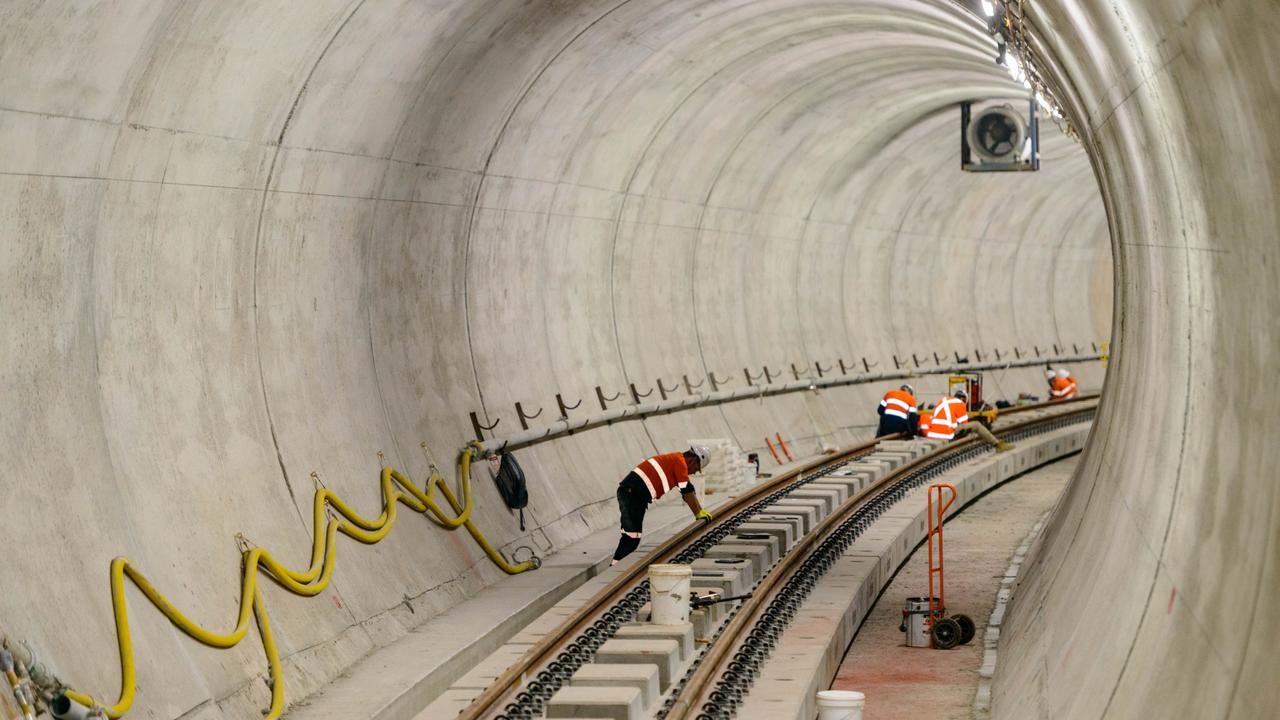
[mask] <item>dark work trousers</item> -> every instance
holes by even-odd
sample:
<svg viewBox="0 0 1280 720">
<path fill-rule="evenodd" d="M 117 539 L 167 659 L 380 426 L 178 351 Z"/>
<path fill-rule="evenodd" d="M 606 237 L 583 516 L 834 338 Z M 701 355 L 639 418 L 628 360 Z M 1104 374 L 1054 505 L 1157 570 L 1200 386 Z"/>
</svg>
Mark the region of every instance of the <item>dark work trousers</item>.
<svg viewBox="0 0 1280 720">
<path fill-rule="evenodd" d="M 638 549 L 643 531 L 643 520 L 651 499 L 648 490 L 637 474 L 631 471 L 619 484 L 617 494 L 620 517 L 621 532 L 619 542 L 613 558 L 616 562 Z"/>
<path fill-rule="evenodd" d="M 881 415 L 876 435 L 878 437 L 903 433 L 913 434 L 913 428 L 917 421 L 910 419 L 915 417 L 915 412 L 910 415 L 908 419 L 905 419 L 885 413 Z"/>
</svg>

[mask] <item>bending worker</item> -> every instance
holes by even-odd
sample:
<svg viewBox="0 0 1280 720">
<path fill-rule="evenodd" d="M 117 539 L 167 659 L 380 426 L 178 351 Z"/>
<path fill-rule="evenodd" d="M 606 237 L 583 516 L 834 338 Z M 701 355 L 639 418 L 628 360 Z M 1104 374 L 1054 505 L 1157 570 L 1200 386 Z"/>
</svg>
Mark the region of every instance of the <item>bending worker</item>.
<svg viewBox="0 0 1280 720">
<path fill-rule="evenodd" d="M 1075 378 L 1071 376 L 1068 370 L 1064 368 L 1060 368 L 1056 371 L 1048 370 L 1046 374 L 1049 376 L 1050 390 L 1050 397 L 1054 400 L 1063 400 L 1073 398 L 1078 395 L 1078 387 Z"/>
<path fill-rule="evenodd" d="M 913 387 L 907 383 L 897 389 L 889 390 L 881 400 L 877 411 L 880 416 L 876 437 L 905 433 L 911 434 L 917 424 L 915 407 L 916 401 Z"/>
<path fill-rule="evenodd" d="M 703 468 L 709 457 L 708 447 L 695 446 L 686 451 L 657 455 L 642 462 L 629 472 L 619 484 L 617 493 L 621 522 L 621 536 L 611 564 L 615 564 L 635 550 L 640 544 L 644 516 L 650 503 L 659 499 L 671 489 L 678 487 L 683 500 L 698 520 L 711 521 L 712 515 L 702 508 L 689 477 Z"/>
</svg>

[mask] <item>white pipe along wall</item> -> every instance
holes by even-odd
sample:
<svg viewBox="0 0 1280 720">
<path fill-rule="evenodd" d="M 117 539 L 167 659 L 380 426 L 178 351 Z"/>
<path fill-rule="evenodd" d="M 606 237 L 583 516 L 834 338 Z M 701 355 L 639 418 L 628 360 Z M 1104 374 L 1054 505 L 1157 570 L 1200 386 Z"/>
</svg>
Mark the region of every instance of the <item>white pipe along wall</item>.
<svg viewBox="0 0 1280 720">
<path fill-rule="evenodd" d="M 1098 428 L 1006 632 L 1022 677 L 996 678 L 995 712 L 1007 718 L 1033 706 L 1055 716 L 1118 717 L 1139 706 L 1164 715 L 1201 701 L 1241 719 L 1279 699 L 1268 680 L 1277 628 L 1258 598 L 1277 582 L 1276 547 L 1275 425 L 1257 381 L 1276 375 L 1276 258 L 1276 56 L 1277 8 L 1264 2 L 1031 1 L 1026 32 L 1081 144 L 1042 121 L 1042 171 L 975 175 L 959 170 L 959 102 L 983 97 L 1024 104 L 980 18 L 950 0 L 570 0 L 548 4 L 485 0 L 157 0 L 133 3 L 16 0 L 0 5 L 0 395 L 4 410 L 3 579 L 0 631 L 30 642 L 52 673 L 110 703 L 121 684 L 107 572 L 112 557 L 126 555 L 191 619 L 224 630 L 238 609 L 239 535 L 297 567 L 310 552 L 312 473 L 364 514 L 378 513 L 380 459 L 420 480 L 436 462 L 450 479 L 456 452 L 473 435 L 469 413 L 514 435 L 516 402 L 552 426 L 557 392 L 568 402 L 715 374 L 743 387 L 742 372 L 872 360 L 1013 350 L 1117 341 Z M 638 459 L 697 437 L 728 437 L 752 451 L 780 431 L 802 454 L 869 436 L 882 386 L 855 385 L 740 400 L 589 429 L 518 451 L 530 481 L 529 533 L 521 534 L 488 479 L 477 476 L 474 521 L 502 548 L 531 543 L 544 553 L 616 522 L 613 486 Z M 315 599 L 262 584 L 293 701 L 502 575 L 467 536 L 408 513 L 378 546 L 340 541 L 331 588 Z M 140 689 L 128 717 L 227 720 L 256 716 L 270 703 L 257 635 L 229 650 L 208 649 L 175 629 L 133 589 L 127 590 Z M 1045 392 L 1037 367 L 987 373 L 992 397 Z M 1085 388 L 1102 386 L 1103 370 L 1095 363 L 1072 366 Z M 944 391 L 938 378 L 916 383 L 925 399 Z"/>
</svg>

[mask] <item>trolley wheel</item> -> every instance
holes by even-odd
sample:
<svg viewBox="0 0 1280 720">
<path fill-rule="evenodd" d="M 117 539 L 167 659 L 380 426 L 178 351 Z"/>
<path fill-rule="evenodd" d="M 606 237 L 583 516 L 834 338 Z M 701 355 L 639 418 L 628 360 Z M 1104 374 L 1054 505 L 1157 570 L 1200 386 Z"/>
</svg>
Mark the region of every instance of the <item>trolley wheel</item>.
<svg viewBox="0 0 1280 720">
<path fill-rule="evenodd" d="M 955 614 L 950 617 L 959 625 L 960 631 L 960 637 L 959 644 L 967 644 L 974 638 L 976 630 L 975 624 L 969 616 L 962 614 Z"/>
<path fill-rule="evenodd" d="M 944 618 L 937 621 L 932 625 L 931 632 L 932 637 L 935 648 L 944 650 L 953 648 L 959 643 L 961 635 L 961 629 L 959 624 L 952 618 Z"/>
</svg>

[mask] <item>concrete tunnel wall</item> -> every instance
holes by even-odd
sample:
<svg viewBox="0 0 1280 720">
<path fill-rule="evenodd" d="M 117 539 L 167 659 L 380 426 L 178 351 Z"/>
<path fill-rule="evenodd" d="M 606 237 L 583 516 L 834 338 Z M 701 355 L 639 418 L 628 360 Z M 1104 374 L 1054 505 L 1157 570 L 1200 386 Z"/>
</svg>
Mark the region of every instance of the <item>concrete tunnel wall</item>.
<svg viewBox="0 0 1280 720">
<path fill-rule="evenodd" d="M 1280 421 L 1271 409 L 1272 381 L 1280 370 L 1279 342 L 1280 157 L 1275 110 L 1280 98 L 1280 3 L 1243 0 L 1155 2 L 1054 1 L 1033 3 L 1027 28 L 1093 157 L 1111 220 L 1117 280 L 1114 364 L 1086 455 L 1007 618 L 993 709 L 997 718 L 1258 718 L 1275 716 L 1280 697 L 1279 620 L 1270 605 L 1280 582 L 1280 489 L 1276 481 Z"/>
<path fill-rule="evenodd" d="M 431 461 L 447 469 L 470 434 L 469 411 L 512 428 L 516 401 L 554 416 L 554 393 L 591 405 L 596 384 L 610 392 L 714 372 L 741 384 L 741 370 L 890 356 L 1101 341 L 1110 337 L 1112 276 L 1107 220 L 1087 154 L 1044 122 L 1044 169 L 1037 174 L 971 175 L 958 170 L 958 101 L 1017 96 L 977 18 L 947 2 L 764 0 L 522 2 L 461 0 L 89 3 L 20 1 L 0 5 L 0 288 L 6 468 L 4 581 L 0 619 L 73 686 L 112 701 L 119 681 L 106 567 L 125 554 L 191 619 L 226 630 L 237 609 L 238 533 L 296 566 L 309 552 L 312 471 L 359 510 L 376 513 L 378 457 L 420 479 Z M 699 437 L 730 437 L 752 450 L 780 431 L 804 453 L 868 436 L 880 387 L 850 387 L 698 409 L 581 433 L 519 452 L 531 481 L 530 532 L 522 536 L 484 475 L 477 477 L 477 524 L 508 551 L 525 543 L 546 552 L 615 522 L 612 486 L 637 459 Z M 373 548 L 342 541 L 332 588 L 317 600 L 265 588 L 292 702 L 499 575 L 468 538 L 405 512 L 391 536 Z M 228 652 L 203 648 L 175 630 L 133 589 L 128 592 L 141 688 L 131 717 L 245 718 L 269 704 L 257 634 Z M 1044 391 L 1039 369 L 991 374 L 993 396 Z M 1178 437 L 1160 424 L 1134 440 L 1115 432 L 1090 469 L 1138 441 Z M 1086 386 L 1101 386 L 1100 368 L 1076 367 Z M 1131 299 L 1131 311 L 1159 319 L 1159 308 Z M 940 379 L 922 379 L 925 396 L 942 391 Z"/>
</svg>

